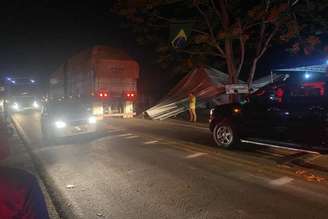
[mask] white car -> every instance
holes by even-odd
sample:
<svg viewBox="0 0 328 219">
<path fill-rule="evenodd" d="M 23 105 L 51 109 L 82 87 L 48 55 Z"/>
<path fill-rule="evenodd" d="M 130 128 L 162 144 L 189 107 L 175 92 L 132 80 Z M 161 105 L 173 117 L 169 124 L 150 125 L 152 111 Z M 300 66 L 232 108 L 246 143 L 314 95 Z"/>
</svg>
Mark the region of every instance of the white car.
<svg viewBox="0 0 328 219">
<path fill-rule="evenodd" d="M 58 138 L 78 135 L 90 133 L 95 133 L 97 130 L 97 118 L 92 115 L 91 108 L 84 104 L 78 101 L 71 101 L 66 101 L 54 102 L 46 104 L 42 111 L 41 118 L 41 123 L 42 133 L 45 139 L 49 141 Z"/>
<path fill-rule="evenodd" d="M 9 103 L 10 111 L 15 112 L 21 112 L 27 110 L 41 110 L 42 106 L 41 102 L 35 97 L 33 96 L 15 96 L 11 98 L 10 99 Z"/>
</svg>

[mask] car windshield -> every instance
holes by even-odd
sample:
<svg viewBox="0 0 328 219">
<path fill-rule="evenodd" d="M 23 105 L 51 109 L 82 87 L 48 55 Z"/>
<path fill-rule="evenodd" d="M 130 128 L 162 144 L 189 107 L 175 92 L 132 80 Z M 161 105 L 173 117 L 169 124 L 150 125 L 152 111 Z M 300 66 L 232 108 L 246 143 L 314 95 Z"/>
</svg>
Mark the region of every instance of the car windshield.
<svg viewBox="0 0 328 219">
<path fill-rule="evenodd" d="M 31 102 L 35 100 L 36 99 L 32 96 L 17 96 L 13 98 L 14 101 L 21 102 Z"/>
<path fill-rule="evenodd" d="M 67 101 L 65 102 L 54 102 L 49 104 L 48 107 L 48 112 L 52 114 L 59 115 L 57 114 L 64 115 L 72 116 L 75 115 L 83 115 L 91 113 L 90 106 L 89 108 L 88 104 L 77 101 Z"/>
</svg>

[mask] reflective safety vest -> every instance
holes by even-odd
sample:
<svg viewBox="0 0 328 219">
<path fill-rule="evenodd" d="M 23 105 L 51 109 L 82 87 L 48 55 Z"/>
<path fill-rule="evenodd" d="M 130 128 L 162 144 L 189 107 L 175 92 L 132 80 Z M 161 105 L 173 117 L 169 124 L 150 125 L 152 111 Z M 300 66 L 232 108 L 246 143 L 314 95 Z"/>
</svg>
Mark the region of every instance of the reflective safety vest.
<svg viewBox="0 0 328 219">
<path fill-rule="evenodd" d="M 193 95 L 189 95 L 189 108 L 191 109 L 195 109 L 196 107 L 196 97 Z"/>
</svg>

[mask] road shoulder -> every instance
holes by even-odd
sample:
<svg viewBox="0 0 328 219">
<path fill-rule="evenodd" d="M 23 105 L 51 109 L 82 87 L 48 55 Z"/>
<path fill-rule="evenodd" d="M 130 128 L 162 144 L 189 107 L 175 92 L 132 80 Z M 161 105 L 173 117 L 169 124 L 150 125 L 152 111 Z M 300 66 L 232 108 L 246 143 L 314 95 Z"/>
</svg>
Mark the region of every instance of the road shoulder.
<svg viewBox="0 0 328 219">
<path fill-rule="evenodd" d="M 40 186 L 44 194 L 49 211 L 50 217 L 55 219 L 60 218 L 76 218 L 72 211 L 68 208 L 64 208 L 66 201 L 63 197 L 60 192 L 55 186 L 47 170 L 43 165 L 41 160 L 35 155 L 31 146 L 29 142 L 30 142 L 23 129 L 19 124 L 13 117 L 12 119 L 12 123 L 16 131 L 17 139 L 20 142 L 21 148 L 25 153 L 29 160 L 29 164 L 33 167 L 33 172 L 39 180 Z"/>
</svg>

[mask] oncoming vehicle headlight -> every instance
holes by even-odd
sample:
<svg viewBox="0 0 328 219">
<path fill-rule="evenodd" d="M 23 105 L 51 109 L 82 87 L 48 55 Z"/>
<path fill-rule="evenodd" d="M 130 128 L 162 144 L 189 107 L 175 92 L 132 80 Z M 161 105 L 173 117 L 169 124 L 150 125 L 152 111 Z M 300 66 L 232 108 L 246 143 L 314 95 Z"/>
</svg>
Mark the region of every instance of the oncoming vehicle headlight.
<svg viewBox="0 0 328 219">
<path fill-rule="evenodd" d="M 39 108 L 39 105 L 37 101 L 34 101 L 33 104 L 34 109 L 35 108 Z"/>
<path fill-rule="evenodd" d="M 88 122 L 91 124 L 95 124 L 97 121 L 96 117 L 92 116 L 88 118 Z"/>
<path fill-rule="evenodd" d="M 18 103 L 14 102 L 12 106 L 13 109 L 15 110 L 19 110 L 19 106 Z"/>
<path fill-rule="evenodd" d="M 66 127 L 66 123 L 62 121 L 58 120 L 60 121 L 56 121 L 55 124 L 56 128 L 61 129 L 61 128 L 65 128 Z"/>
</svg>

